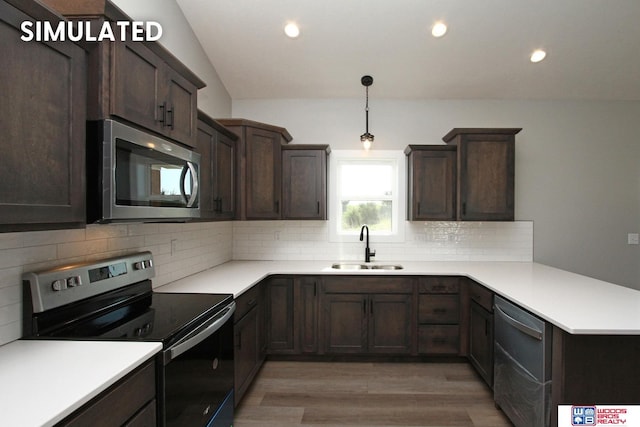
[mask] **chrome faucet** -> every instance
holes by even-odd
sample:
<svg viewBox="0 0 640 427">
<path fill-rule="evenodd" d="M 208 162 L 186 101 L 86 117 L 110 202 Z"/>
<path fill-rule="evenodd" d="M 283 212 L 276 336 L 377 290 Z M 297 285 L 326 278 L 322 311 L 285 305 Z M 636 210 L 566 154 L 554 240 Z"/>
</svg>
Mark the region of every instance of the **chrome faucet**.
<svg viewBox="0 0 640 427">
<path fill-rule="evenodd" d="M 367 225 L 366 224 L 362 226 L 359 240 L 363 242 L 365 228 L 366 230 L 366 237 L 365 258 L 365 262 L 369 262 L 371 261 L 371 257 L 375 257 L 375 250 L 371 251 L 369 247 L 369 229 Z"/>
</svg>

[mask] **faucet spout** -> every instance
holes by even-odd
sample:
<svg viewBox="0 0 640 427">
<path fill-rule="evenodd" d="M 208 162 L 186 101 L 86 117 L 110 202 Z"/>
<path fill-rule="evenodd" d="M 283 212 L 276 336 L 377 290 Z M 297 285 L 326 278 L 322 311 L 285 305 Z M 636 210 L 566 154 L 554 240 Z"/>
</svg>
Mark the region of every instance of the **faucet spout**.
<svg viewBox="0 0 640 427">
<path fill-rule="evenodd" d="M 361 230 L 359 238 L 360 241 L 363 241 L 365 236 L 365 235 L 364 233 L 366 229 L 366 237 L 365 256 L 365 262 L 369 262 L 371 261 L 371 257 L 375 257 L 375 250 L 371 252 L 369 245 L 369 228 L 366 224 L 361 227 Z"/>
</svg>

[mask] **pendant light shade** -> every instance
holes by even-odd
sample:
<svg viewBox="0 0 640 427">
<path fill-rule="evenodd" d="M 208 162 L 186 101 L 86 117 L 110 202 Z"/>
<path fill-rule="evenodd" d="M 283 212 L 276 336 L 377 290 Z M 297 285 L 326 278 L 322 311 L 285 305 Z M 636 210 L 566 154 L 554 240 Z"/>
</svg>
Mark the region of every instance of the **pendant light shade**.
<svg viewBox="0 0 640 427">
<path fill-rule="evenodd" d="M 361 78 L 361 82 L 364 87 L 365 85 L 366 95 L 365 113 L 366 121 L 366 128 L 365 133 L 360 136 L 361 141 L 365 149 L 366 150 L 370 149 L 371 145 L 374 140 L 374 135 L 370 134 L 368 128 L 369 120 L 368 116 L 369 112 L 368 101 L 368 92 L 369 86 L 373 85 L 373 79 L 370 75 L 366 75 Z"/>
</svg>

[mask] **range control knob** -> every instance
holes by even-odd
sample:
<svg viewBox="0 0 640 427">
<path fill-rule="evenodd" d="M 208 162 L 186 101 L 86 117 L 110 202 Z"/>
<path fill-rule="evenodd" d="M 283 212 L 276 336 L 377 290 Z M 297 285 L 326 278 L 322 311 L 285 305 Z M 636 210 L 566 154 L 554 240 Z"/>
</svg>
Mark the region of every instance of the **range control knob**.
<svg viewBox="0 0 640 427">
<path fill-rule="evenodd" d="M 73 276 L 68 278 L 67 277 L 66 282 L 68 287 L 73 287 L 80 286 L 82 285 L 82 281 L 80 276 Z"/>
<path fill-rule="evenodd" d="M 153 267 L 151 266 L 153 265 L 151 260 L 142 260 L 144 261 L 135 262 L 133 265 L 133 266 L 135 270 L 143 270 L 149 268 Z"/>
<path fill-rule="evenodd" d="M 51 285 L 52 290 L 55 291 L 60 291 L 67 288 L 66 281 L 63 279 L 57 279 L 59 280 L 54 280 Z"/>
</svg>

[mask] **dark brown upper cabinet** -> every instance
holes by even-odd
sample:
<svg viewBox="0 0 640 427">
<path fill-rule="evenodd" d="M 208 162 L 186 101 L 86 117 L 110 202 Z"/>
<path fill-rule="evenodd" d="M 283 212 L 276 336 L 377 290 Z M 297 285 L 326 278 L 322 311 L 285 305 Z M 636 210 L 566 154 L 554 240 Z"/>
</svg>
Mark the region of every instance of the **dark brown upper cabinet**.
<svg viewBox="0 0 640 427">
<path fill-rule="evenodd" d="M 238 136 L 237 173 L 236 177 L 237 187 L 236 197 L 237 205 L 237 218 L 242 220 L 277 219 L 282 219 L 282 145 L 286 144 L 293 139 L 285 128 L 270 125 L 243 119 L 218 119 L 216 120 Z"/>
<path fill-rule="evenodd" d="M 235 190 L 236 146 L 237 136 L 220 124 L 202 112 L 199 112 L 197 145 L 196 150 L 201 155 L 200 170 L 200 207 L 202 219 L 229 220 L 235 218 Z"/>
<path fill-rule="evenodd" d="M 455 128 L 442 138 L 446 143 L 457 147 L 457 219 L 462 220 L 499 221 L 514 221 L 515 137 L 522 128 Z"/>
<path fill-rule="evenodd" d="M 456 220 L 455 204 L 456 178 L 456 147 L 445 145 L 411 145 L 406 148 L 405 153 L 408 157 L 408 200 L 407 219 L 420 221 L 433 220 Z"/>
<path fill-rule="evenodd" d="M 116 117 L 192 147 L 196 145 L 197 133 L 197 89 L 204 87 L 205 83 L 201 80 L 174 56 L 158 43 L 121 41 L 108 41 L 87 43 L 89 54 L 88 106 L 88 120 L 98 120 Z M 42 0 L 69 19 L 91 20 L 93 28 L 100 28 L 105 21 L 126 21 L 131 19 L 109 1 L 103 0 L 88 2 L 71 2 L 64 0 Z"/>
<path fill-rule="evenodd" d="M 322 220 L 327 219 L 326 199 L 327 195 L 327 158 L 330 150 L 328 145 L 287 145 L 282 148 L 283 205 L 283 219 L 301 219 Z"/>
<path fill-rule="evenodd" d="M 521 128 L 455 128 L 442 138 L 448 145 L 409 145 L 405 150 L 408 160 L 408 195 L 407 220 L 414 220 L 514 221 L 515 138 Z"/>
<path fill-rule="evenodd" d="M 0 92 L 2 99 L 0 106 L 0 147 L 2 154 L 0 173 L 0 231 L 12 231 L 80 227 L 84 226 L 86 218 L 85 199 L 85 156 L 86 74 L 87 60 L 85 50 L 72 42 L 25 42 L 20 39 L 21 33 L 20 26 L 23 21 L 48 21 L 54 23 L 64 19 L 35 1 L 13 1 L 0 1 L 0 58 Z"/>
</svg>

